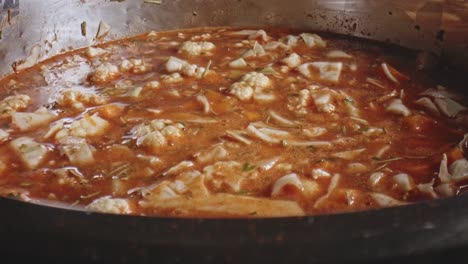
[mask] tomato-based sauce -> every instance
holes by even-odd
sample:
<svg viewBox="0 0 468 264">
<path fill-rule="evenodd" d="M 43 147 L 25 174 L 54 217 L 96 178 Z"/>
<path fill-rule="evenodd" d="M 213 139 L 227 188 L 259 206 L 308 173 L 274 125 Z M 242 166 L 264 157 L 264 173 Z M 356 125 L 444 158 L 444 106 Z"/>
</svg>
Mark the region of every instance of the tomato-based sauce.
<svg viewBox="0 0 468 264">
<path fill-rule="evenodd" d="M 465 158 L 467 113 L 463 96 L 454 92 L 458 87 L 449 77 L 439 78 L 419 64 L 421 53 L 361 40 L 328 34 L 317 34 L 278 29 L 265 30 L 257 29 L 205 28 L 161 33 L 154 32 L 70 52 L 47 60 L 0 80 L 0 194 L 30 201 L 108 213 L 163 216 L 204 217 L 261 217 L 309 215 L 380 208 L 458 195 L 462 193 L 468 177 L 468 162 Z"/>
</svg>

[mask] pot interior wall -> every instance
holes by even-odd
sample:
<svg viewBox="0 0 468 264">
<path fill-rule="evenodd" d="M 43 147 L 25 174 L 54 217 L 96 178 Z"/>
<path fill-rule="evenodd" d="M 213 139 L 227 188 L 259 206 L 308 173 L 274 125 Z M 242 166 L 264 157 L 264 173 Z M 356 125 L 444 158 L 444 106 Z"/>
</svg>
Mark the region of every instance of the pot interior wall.
<svg viewBox="0 0 468 264">
<path fill-rule="evenodd" d="M 458 64 L 467 64 L 468 52 L 468 8 L 465 1 L 387 0 L 301 0 L 291 1 L 269 0 L 179 0 L 175 1 L 162 0 L 160 4 L 152 3 L 157 1 L 135 0 L 88 1 L 68 0 L 57 1 L 53 0 L 32 1 L 18 0 L 0 0 L 0 28 L 2 35 L 0 42 L 0 76 L 12 72 L 11 65 L 16 62 L 16 66 L 25 67 L 46 58 L 68 50 L 97 43 L 95 36 L 101 20 L 112 27 L 104 41 L 129 36 L 148 31 L 208 26 L 247 26 L 266 27 L 277 26 L 297 28 L 309 31 L 327 31 L 394 43 L 402 46 L 429 51 L 445 55 Z M 83 34 L 82 26 L 86 28 L 86 34 Z"/>
</svg>

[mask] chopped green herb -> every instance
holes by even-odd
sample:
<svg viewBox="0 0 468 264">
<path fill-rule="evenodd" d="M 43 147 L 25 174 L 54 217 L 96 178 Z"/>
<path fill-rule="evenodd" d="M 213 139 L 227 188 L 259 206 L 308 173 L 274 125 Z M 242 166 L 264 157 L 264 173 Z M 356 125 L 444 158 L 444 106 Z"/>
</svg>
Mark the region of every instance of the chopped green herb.
<svg viewBox="0 0 468 264">
<path fill-rule="evenodd" d="M 346 97 L 346 98 L 342 100 L 346 103 L 353 103 L 354 102 L 353 99 L 352 99 L 348 97 Z"/>
<path fill-rule="evenodd" d="M 247 162 L 243 164 L 242 171 L 247 172 L 252 170 L 255 169 L 256 166 L 254 165 L 252 165 Z"/>
<path fill-rule="evenodd" d="M 0 41 L 2 38 L 2 31 L 0 29 Z"/>
</svg>

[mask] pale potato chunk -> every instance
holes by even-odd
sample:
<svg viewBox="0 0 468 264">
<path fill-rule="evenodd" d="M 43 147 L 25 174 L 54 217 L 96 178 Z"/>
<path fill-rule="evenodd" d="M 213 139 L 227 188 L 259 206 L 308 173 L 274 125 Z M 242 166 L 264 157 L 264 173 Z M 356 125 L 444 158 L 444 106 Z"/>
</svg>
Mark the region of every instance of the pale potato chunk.
<svg viewBox="0 0 468 264">
<path fill-rule="evenodd" d="M 109 196 L 105 196 L 94 200 L 93 202 L 86 206 L 86 209 L 90 211 L 115 214 L 129 214 L 132 212 L 129 203 L 127 199 L 117 198 L 112 198 Z"/>
<path fill-rule="evenodd" d="M 42 162 L 45 158 L 49 150 L 45 145 L 38 143 L 33 139 L 29 137 L 21 137 L 11 141 L 10 145 L 14 152 L 18 155 L 25 166 L 29 169 L 36 169 Z"/>
<path fill-rule="evenodd" d="M 300 73 L 305 76 L 312 79 L 316 77 L 321 80 L 335 83 L 338 82 L 340 77 L 343 66 L 343 63 L 339 62 L 310 62 L 301 65 L 297 68 Z M 313 71 L 310 71 L 312 67 Z"/>
<path fill-rule="evenodd" d="M 31 130 L 48 124 L 57 118 L 57 115 L 53 113 L 48 111 L 44 108 L 42 108 L 33 113 L 17 112 L 12 113 L 12 125 L 17 128 L 22 132 Z"/>
<path fill-rule="evenodd" d="M 67 137 L 59 143 L 64 144 L 60 146 L 61 151 L 66 155 L 72 164 L 77 165 L 87 165 L 92 164 L 95 162 L 92 149 L 85 139 L 81 138 Z"/>
<path fill-rule="evenodd" d="M 307 33 L 304 33 L 300 34 L 300 36 L 303 40 L 305 44 L 309 47 L 326 47 L 327 45 L 327 44 L 321 37 L 316 34 Z"/>
</svg>

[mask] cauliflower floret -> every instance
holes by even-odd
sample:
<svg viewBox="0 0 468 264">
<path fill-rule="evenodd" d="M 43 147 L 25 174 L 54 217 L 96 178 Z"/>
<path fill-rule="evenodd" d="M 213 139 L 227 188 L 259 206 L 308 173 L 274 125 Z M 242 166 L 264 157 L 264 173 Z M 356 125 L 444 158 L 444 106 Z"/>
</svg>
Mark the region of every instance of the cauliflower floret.
<svg viewBox="0 0 468 264">
<path fill-rule="evenodd" d="M 98 57 L 104 55 L 108 53 L 108 51 L 104 49 L 100 48 L 88 47 L 86 50 L 86 56 L 90 58 Z"/>
<path fill-rule="evenodd" d="M 160 147 L 165 146 L 171 141 L 183 136 L 184 125 L 180 123 L 176 123 L 170 120 L 156 119 L 146 124 L 140 124 L 133 128 L 130 132 L 130 136 L 136 139 L 137 146 L 151 147 L 154 151 Z"/>
<path fill-rule="evenodd" d="M 234 95 L 238 98 L 243 101 L 247 101 L 251 99 L 254 95 L 254 93 L 263 93 L 263 90 L 271 86 L 271 82 L 268 77 L 261 73 L 256 72 L 252 72 L 243 76 L 240 81 L 233 84 L 230 89 L 230 94 Z"/>
<path fill-rule="evenodd" d="M 68 128 L 64 128 L 60 130 L 56 133 L 55 138 L 60 141 L 64 138 L 69 137 L 69 136 L 82 138 L 98 136 L 102 135 L 106 132 L 110 125 L 109 122 L 95 114 L 91 116 L 86 115 L 81 119 L 72 122 Z"/>
<path fill-rule="evenodd" d="M 140 59 L 132 59 L 128 60 L 123 60 L 120 66 L 120 70 L 123 71 L 125 71 L 137 74 L 139 73 L 143 73 L 149 70 L 148 69 L 148 68 L 144 62 Z"/>
<path fill-rule="evenodd" d="M 173 73 L 169 75 L 163 75 L 161 76 L 161 80 L 165 83 L 174 83 L 178 82 L 183 81 L 183 78 L 180 73 L 176 72 Z"/>
<path fill-rule="evenodd" d="M 179 53 L 186 53 L 193 56 L 202 54 L 206 54 L 208 53 L 216 47 L 213 43 L 204 41 L 202 42 L 197 42 L 187 41 L 182 44 L 182 45 L 179 50 Z"/>
<path fill-rule="evenodd" d="M 288 98 L 289 102 L 288 105 L 288 109 L 298 114 L 303 115 L 307 113 L 307 108 L 306 108 L 309 102 L 310 98 L 310 91 L 307 89 L 303 89 L 299 92 L 298 96 L 292 96 Z"/>
<path fill-rule="evenodd" d="M 31 98 L 27 95 L 19 94 L 17 95 L 9 96 L 3 99 L 0 103 L 0 119 L 6 118 L 10 117 L 12 112 L 20 110 L 24 110 L 28 105 L 31 100 Z"/>
<path fill-rule="evenodd" d="M 105 213 L 118 214 L 129 214 L 132 212 L 129 203 L 127 199 L 117 198 L 112 198 L 109 196 L 105 196 L 94 200 L 93 202 L 86 206 L 87 210 Z"/>
<path fill-rule="evenodd" d="M 58 105 L 62 107 L 70 107 L 77 110 L 83 110 L 87 106 L 92 106 L 105 104 L 107 101 L 107 99 L 95 93 L 91 92 L 85 92 L 78 90 L 70 89 L 65 90 L 58 96 L 57 101 Z"/>
<path fill-rule="evenodd" d="M 330 113 L 334 111 L 336 107 L 331 103 L 332 99 L 332 95 L 327 88 L 322 90 L 311 93 L 313 99 L 318 111 L 321 112 Z"/>
<path fill-rule="evenodd" d="M 160 87 L 160 83 L 157 81 L 151 81 L 147 83 L 146 83 L 144 87 L 146 88 L 155 89 L 159 88 Z"/>
<path fill-rule="evenodd" d="M 12 125 L 17 128 L 21 131 L 28 131 L 41 126 L 48 124 L 58 117 L 56 114 L 48 111 L 46 108 L 43 107 L 32 113 L 16 112 L 12 113 Z"/>
<path fill-rule="evenodd" d="M 282 60 L 282 62 L 286 64 L 288 67 L 293 68 L 294 68 L 300 65 L 301 64 L 301 60 L 300 56 L 296 53 L 292 53 L 287 57 Z"/>
<path fill-rule="evenodd" d="M 33 139 L 28 137 L 21 137 L 11 141 L 10 145 L 13 150 L 20 158 L 24 164 L 28 169 L 36 169 L 45 158 L 49 150 L 45 145 L 38 143 Z"/>
<path fill-rule="evenodd" d="M 104 62 L 97 66 L 97 67 L 91 75 L 91 80 L 96 83 L 104 83 L 112 80 L 116 78 L 120 75 L 120 72 L 117 66 L 112 64 L 108 62 Z"/>
<path fill-rule="evenodd" d="M 202 78 L 206 70 L 204 67 L 200 67 L 196 65 L 192 64 L 190 64 L 187 62 L 178 58 L 174 57 L 171 56 L 168 60 L 166 64 L 166 70 L 171 73 L 180 72 L 187 76 L 191 77 Z"/>
</svg>

